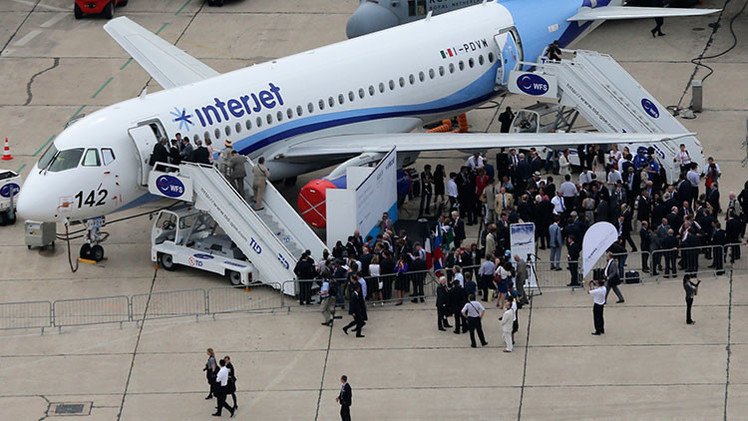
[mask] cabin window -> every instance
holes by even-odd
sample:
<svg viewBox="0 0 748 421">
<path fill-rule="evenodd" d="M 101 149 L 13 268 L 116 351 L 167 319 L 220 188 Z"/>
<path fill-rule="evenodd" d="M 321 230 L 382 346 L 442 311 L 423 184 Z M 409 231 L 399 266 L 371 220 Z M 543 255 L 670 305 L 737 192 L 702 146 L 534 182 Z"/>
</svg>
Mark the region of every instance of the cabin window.
<svg viewBox="0 0 748 421">
<path fill-rule="evenodd" d="M 210 140 L 210 133 L 206 131 L 205 133 L 204 131 L 204 139 L 208 140 L 209 138 Z"/>
<path fill-rule="evenodd" d="M 225 126 L 225 129 L 224 129 L 226 136 L 230 136 L 232 132 L 230 126 Z"/>
<path fill-rule="evenodd" d="M 399 80 L 399 85 L 400 87 L 404 87 L 405 85 L 405 79 L 402 77 L 400 77 Z"/>
<path fill-rule="evenodd" d="M 423 82 L 425 79 L 425 74 L 422 70 L 418 75 L 419 81 Z"/>
<path fill-rule="evenodd" d="M 193 141 L 195 142 L 199 140 L 200 140 L 200 138 L 198 134 L 195 134 L 193 137 Z"/>
<path fill-rule="evenodd" d="M 216 139 L 220 139 L 221 135 L 220 129 L 216 128 L 215 127 L 214 134 Z"/>
<path fill-rule="evenodd" d="M 263 121 L 261 117 L 257 117 L 256 120 L 256 127 L 261 128 L 263 124 Z"/>
<path fill-rule="evenodd" d="M 349 91 L 348 95 L 350 103 L 351 102 L 353 102 L 355 98 L 355 93 L 354 95 L 353 91 Z"/>
<path fill-rule="evenodd" d="M 358 92 L 358 95 L 360 99 L 366 98 L 365 97 L 366 93 L 364 89 L 362 88 L 360 88 Z M 372 88 L 374 87 L 369 87 Z"/>
<path fill-rule="evenodd" d="M 339 104 L 344 104 L 345 100 L 344 96 L 343 94 L 339 94 L 338 99 Z"/>
<path fill-rule="evenodd" d="M 489 52 L 488 55 L 488 59 L 489 63 L 493 63 L 494 61 L 494 54 L 491 52 Z"/>
<path fill-rule="evenodd" d="M 384 93 L 385 91 L 385 84 L 383 83 L 379 83 L 379 91 L 380 93 Z"/>
<path fill-rule="evenodd" d="M 422 16 L 426 15 L 427 11 L 426 0 L 408 0 L 408 16 Z"/>
<path fill-rule="evenodd" d="M 272 114 L 267 114 L 266 119 L 266 120 L 268 124 L 272 124 L 273 122 L 273 118 Z"/>
<path fill-rule="evenodd" d="M 331 107 L 333 107 L 335 103 L 335 101 L 333 97 L 329 97 L 328 100 L 328 105 Z"/>
<path fill-rule="evenodd" d="M 464 70 L 465 66 L 465 64 L 461 59 L 458 63 L 458 66 L 460 71 Z"/>
<path fill-rule="evenodd" d="M 389 88 L 390 90 L 394 90 L 395 88 L 395 84 L 393 80 L 390 80 L 389 83 Z"/>
<path fill-rule="evenodd" d="M 415 76 L 412 74 L 410 74 L 408 79 L 410 84 L 413 85 L 415 82 Z"/>
<path fill-rule="evenodd" d="M 310 102 L 309 104 L 308 102 L 307 109 L 309 113 L 313 113 L 314 111 L 314 105 Z"/>
<path fill-rule="evenodd" d="M 449 74 L 454 73 L 455 69 L 455 67 L 453 63 L 450 63 L 449 66 Z"/>
<path fill-rule="evenodd" d="M 484 58 L 482 54 L 478 56 L 478 61 L 479 65 L 483 65 L 484 63 Z"/>
<path fill-rule="evenodd" d="M 468 66 L 471 68 L 473 68 L 475 63 L 474 64 L 474 59 L 472 58 L 471 57 L 468 61 Z"/>
<path fill-rule="evenodd" d="M 241 123 L 237 122 L 235 125 L 235 131 L 237 134 L 242 132 L 242 127 Z"/>
<path fill-rule="evenodd" d="M 100 166 L 99 154 L 97 149 L 88 149 L 85 154 L 82 163 L 83 166 L 89 166 L 96 167 Z"/>
<path fill-rule="evenodd" d="M 375 89 L 373 85 L 370 85 L 368 89 L 369 95 L 372 96 L 375 94 Z"/>
<path fill-rule="evenodd" d="M 115 158 L 115 156 L 113 150 L 109 148 L 103 148 L 102 151 L 102 156 L 103 166 L 107 166 L 113 162 L 114 162 Z"/>
<path fill-rule="evenodd" d="M 435 77 L 435 72 L 433 68 L 431 69 L 429 69 L 428 74 L 429 72 L 429 77 L 430 79 L 434 79 Z"/>
<path fill-rule="evenodd" d="M 282 111 L 278 111 L 276 114 L 277 120 L 279 122 L 283 121 L 284 117 L 283 113 Z"/>
<path fill-rule="evenodd" d="M 252 125 L 251 120 L 247 119 L 245 123 L 245 126 L 247 130 L 251 130 L 252 129 Z"/>
<path fill-rule="evenodd" d="M 59 172 L 74 168 L 76 168 L 80 162 L 84 152 L 84 148 L 76 148 L 74 149 L 64 150 L 57 153 L 51 161 L 49 165 L 48 171 L 53 172 Z"/>
<path fill-rule="evenodd" d="M 298 116 L 302 116 L 303 114 L 303 107 L 299 105 L 296 109 L 296 115 Z M 290 109 L 288 110 L 289 114 L 293 114 L 293 111 Z M 290 115 L 289 116 L 290 118 Z"/>
<path fill-rule="evenodd" d="M 319 101 L 318 105 L 320 110 L 324 110 L 325 108 L 325 104 L 323 100 L 319 100 Z"/>
</svg>

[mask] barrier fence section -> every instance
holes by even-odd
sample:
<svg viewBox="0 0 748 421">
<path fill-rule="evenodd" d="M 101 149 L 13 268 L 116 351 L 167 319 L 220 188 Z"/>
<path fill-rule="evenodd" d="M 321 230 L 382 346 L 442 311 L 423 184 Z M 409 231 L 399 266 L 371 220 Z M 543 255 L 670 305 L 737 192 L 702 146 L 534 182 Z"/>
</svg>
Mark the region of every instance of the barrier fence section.
<svg viewBox="0 0 748 421">
<path fill-rule="evenodd" d="M 229 313 L 236 312 L 244 312 L 273 309 L 284 307 L 285 299 L 281 283 L 264 283 L 266 284 L 254 286 L 251 289 L 239 291 L 234 287 L 222 287 L 209 289 L 207 292 L 207 312 L 211 314 Z"/>
<path fill-rule="evenodd" d="M 107 297 L 56 300 L 53 304 L 53 324 L 57 327 L 112 323 L 122 323 L 130 320 L 129 304 L 129 300 L 127 296 L 111 296 Z"/>
<path fill-rule="evenodd" d="M 132 296 L 132 320 L 137 321 L 149 319 L 189 316 L 197 316 L 209 313 L 207 301 L 207 295 L 204 289 L 190 289 L 186 290 L 158 292 L 148 294 L 138 294 Z"/>
<path fill-rule="evenodd" d="M 41 328 L 42 330 L 53 326 L 52 317 L 52 303 L 49 301 L 33 301 L 25 302 L 0 303 L 0 330 L 11 329 Z"/>
</svg>

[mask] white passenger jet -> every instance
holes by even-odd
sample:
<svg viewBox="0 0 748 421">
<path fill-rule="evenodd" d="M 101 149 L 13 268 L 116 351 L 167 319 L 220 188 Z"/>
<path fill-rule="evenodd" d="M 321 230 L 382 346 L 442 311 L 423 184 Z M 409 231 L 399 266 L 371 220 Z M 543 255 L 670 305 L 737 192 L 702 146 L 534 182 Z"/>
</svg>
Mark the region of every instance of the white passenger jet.
<svg viewBox="0 0 748 421">
<path fill-rule="evenodd" d="M 457 115 L 505 93 L 509 73 L 520 60 L 537 61 L 548 43 L 557 40 L 565 48 L 607 19 L 706 14 L 716 10 L 623 8 L 609 0 L 506 0 L 489 2 L 231 72 L 221 74 L 123 16 L 104 25 L 107 32 L 165 89 L 104 108 L 75 121 L 60 133 L 28 175 L 16 206 L 23 218 L 41 221 L 81 221 L 106 215 L 147 199 L 148 161 L 154 143 L 161 138 L 174 138 L 177 132 L 191 140 L 211 139 L 217 146 L 230 139 L 237 151 L 253 159 L 263 156 L 275 179 L 291 177 L 363 156 L 380 156 L 396 145 L 401 166 L 412 162 L 420 151 L 487 149 L 528 145 L 559 146 L 596 143 L 654 142 L 666 135 L 645 134 L 410 134 L 426 123 Z"/>
</svg>

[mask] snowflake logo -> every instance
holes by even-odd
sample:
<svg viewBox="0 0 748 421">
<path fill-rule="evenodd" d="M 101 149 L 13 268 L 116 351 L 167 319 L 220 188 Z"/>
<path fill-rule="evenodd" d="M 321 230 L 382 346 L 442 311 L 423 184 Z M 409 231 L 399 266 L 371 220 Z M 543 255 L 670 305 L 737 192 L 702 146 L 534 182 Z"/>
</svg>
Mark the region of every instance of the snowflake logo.
<svg viewBox="0 0 748 421">
<path fill-rule="evenodd" d="M 190 126 L 194 124 L 191 119 L 193 115 L 187 114 L 186 109 L 182 108 L 181 110 L 175 106 L 174 111 L 171 111 L 171 115 L 176 118 L 172 120 L 179 123 L 179 130 L 185 130 L 189 132 Z"/>
</svg>

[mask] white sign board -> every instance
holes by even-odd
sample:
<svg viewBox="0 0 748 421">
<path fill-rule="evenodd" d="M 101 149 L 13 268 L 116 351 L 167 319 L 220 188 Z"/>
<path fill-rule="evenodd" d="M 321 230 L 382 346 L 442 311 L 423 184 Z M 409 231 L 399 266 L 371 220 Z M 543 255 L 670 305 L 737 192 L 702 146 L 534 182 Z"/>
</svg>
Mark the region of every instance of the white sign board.
<svg viewBox="0 0 748 421">
<path fill-rule="evenodd" d="M 512 255 L 512 259 L 516 255 L 527 262 L 529 267 L 535 260 L 535 227 L 534 223 L 516 223 L 510 225 L 510 248 Z M 537 280 L 535 271 L 528 268 L 528 277 L 525 283 L 524 287 L 537 288 Z"/>
<path fill-rule="evenodd" d="M 327 189 L 326 194 L 327 205 L 326 207 L 327 229 L 327 245 L 330 250 L 334 247 L 336 242 L 340 240 L 345 244 L 347 238 L 353 234 L 357 227 L 356 222 L 356 194 L 355 190 L 345 189 Z"/>
<path fill-rule="evenodd" d="M 388 212 L 390 220 L 394 223 L 397 219 L 397 161 L 396 148 L 394 148 L 383 158 L 369 175 L 356 189 L 356 199 L 357 227 L 364 238 L 368 235 L 376 236 L 379 230 L 378 225 L 384 212 Z"/>
<path fill-rule="evenodd" d="M 508 86 L 511 93 L 519 94 L 539 98 L 558 98 L 558 84 L 555 76 L 546 74 L 539 72 L 527 72 L 514 70 L 509 73 Z"/>
</svg>

